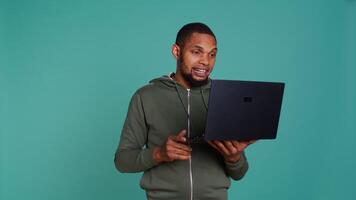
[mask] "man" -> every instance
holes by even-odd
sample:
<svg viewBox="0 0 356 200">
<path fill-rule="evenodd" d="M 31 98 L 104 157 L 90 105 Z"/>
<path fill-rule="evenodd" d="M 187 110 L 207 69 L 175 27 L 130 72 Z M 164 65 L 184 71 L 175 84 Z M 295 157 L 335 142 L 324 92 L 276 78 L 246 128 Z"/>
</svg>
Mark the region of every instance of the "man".
<svg viewBox="0 0 356 200">
<path fill-rule="evenodd" d="M 147 199 L 188 200 L 209 199 L 220 200 L 227 199 L 227 191 L 230 185 L 230 177 L 235 180 L 241 179 L 247 171 L 248 165 L 244 152 L 245 148 L 255 141 L 212 141 L 206 142 L 201 138 L 204 131 L 210 87 L 210 81 L 209 76 L 214 67 L 217 51 L 217 42 L 215 36 L 207 25 L 200 23 L 191 23 L 182 27 L 177 35 L 176 42 L 172 47 L 172 53 L 177 61 L 176 72 L 153 80 L 147 85 L 136 91 L 131 100 L 121 136 L 119 145 L 115 155 L 115 165 L 120 172 L 144 172 L 139 185 L 146 191 Z"/>
</svg>

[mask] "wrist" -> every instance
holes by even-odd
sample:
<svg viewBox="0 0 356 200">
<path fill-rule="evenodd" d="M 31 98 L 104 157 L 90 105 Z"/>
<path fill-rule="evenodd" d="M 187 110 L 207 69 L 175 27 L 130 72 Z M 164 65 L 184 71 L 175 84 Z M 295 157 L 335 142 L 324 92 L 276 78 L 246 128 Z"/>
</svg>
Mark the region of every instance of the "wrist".
<svg viewBox="0 0 356 200">
<path fill-rule="evenodd" d="M 224 158 L 225 162 L 232 163 L 237 163 L 241 158 L 241 153 L 238 154 L 230 156 L 228 156 Z"/>
<path fill-rule="evenodd" d="M 153 151 L 153 160 L 158 164 L 162 162 L 163 160 L 162 161 L 161 151 L 161 147 L 157 146 L 159 147 L 155 147 L 155 149 Z"/>
</svg>

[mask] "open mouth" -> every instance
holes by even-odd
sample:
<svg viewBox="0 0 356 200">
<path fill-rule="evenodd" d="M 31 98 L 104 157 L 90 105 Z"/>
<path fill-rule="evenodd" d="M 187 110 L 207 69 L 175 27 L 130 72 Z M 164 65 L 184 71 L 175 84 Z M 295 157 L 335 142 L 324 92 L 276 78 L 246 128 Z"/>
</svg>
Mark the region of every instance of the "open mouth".
<svg viewBox="0 0 356 200">
<path fill-rule="evenodd" d="M 192 67 L 192 71 L 194 74 L 195 75 L 199 77 L 205 77 L 207 76 L 209 71 L 205 68 L 198 68 L 194 67 L 193 69 Z"/>
</svg>

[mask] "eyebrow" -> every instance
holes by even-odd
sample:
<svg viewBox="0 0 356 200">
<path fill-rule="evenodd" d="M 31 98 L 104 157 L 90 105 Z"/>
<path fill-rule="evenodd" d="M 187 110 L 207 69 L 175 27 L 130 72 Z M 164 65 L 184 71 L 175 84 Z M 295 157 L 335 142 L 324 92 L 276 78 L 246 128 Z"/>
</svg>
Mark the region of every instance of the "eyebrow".
<svg viewBox="0 0 356 200">
<path fill-rule="evenodd" d="M 198 45 L 194 45 L 193 48 L 197 48 L 201 50 L 204 50 L 204 48 Z M 214 48 L 208 52 L 211 52 L 215 50 L 216 52 L 218 50 L 216 46 L 215 48 Z"/>
</svg>

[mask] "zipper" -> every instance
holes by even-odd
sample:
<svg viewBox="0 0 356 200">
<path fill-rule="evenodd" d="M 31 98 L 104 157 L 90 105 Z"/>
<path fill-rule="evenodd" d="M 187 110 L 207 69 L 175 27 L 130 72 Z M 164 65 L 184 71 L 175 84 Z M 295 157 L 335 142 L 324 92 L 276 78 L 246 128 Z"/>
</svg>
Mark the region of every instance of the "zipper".
<svg viewBox="0 0 356 200">
<path fill-rule="evenodd" d="M 192 155 L 189 159 L 189 169 L 190 185 L 190 200 L 193 200 L 193 185 L 192 168 Z M 188 105 L 188 109 L 187 107 L 188 113 L 188 131 L 187 129 L 188 135 L 188 139 L 190 139 L 190 89 L 187 89 Z"/>
</svg>

